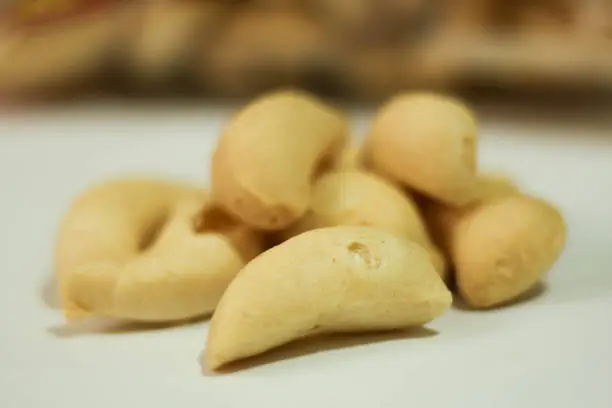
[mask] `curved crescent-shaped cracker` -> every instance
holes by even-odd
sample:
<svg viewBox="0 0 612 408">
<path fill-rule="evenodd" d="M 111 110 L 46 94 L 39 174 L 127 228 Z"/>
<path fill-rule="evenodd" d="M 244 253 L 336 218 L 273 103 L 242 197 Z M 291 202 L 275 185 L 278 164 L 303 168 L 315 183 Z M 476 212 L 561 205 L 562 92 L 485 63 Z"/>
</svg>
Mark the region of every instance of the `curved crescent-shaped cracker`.
<svg viewBox="0 0 612 408">
<path fill-rule="evenodd" d="M 457 100 L 439 95 L 424 93 L 409 93 L 394 98 L 381 108 L 374 120 L 365 144 L 369 164 L 373 169 L 402 183 L 432 198 L 453 206 L 460 206 L 468 204 L 476 199 L 478 194 L 477 165 L 477 126 L 476 121 L 469 110 Z"/>
<path fill-rule="evenodd" d="M 566 238 L 566 227 L 561 214 L 547 202 L 536 198 L 525 196 L 508 196 L 507 198 L 496 200 L 483 204 L 462 217 L 454 227 L 452 251 L 456 269 L 457 284 L 462 297 L 474 307 L 489 307 L 503 304 L 518 297 L 534 286 L 551 267 L 562 253 Z"/>
<path fill-rule="evenodd" d="M 196 231 L 194 225 L 196 215 L 202 218 L 202 208 L 210 204 L 208 194 L 199 188 L 160 180 L 134 178 L 108 181 L 92 187 L 75 200 L 60 226 L 56 251 L 56 263 L 62 308 L 69 319 L 89 314 L 102 315 L 145 321 L 170 321 L 188 319 L 209 313 L 214 309 L 224 290 L 245 262 L 237 247 L 241 247 L 251 257 L 257 254 L 258 241 L 254 233 L 239 225 L 225 225 L 223 231 Z"/>
<path fill-rule="evenodd" d="M 347 123 L 344 117 L 334 110 L 304 93 L 284 91 L 269 94 L 255 100 L 238 113 L 230 122 L 220 138 L 212 160 L 212 188 L 214 200 L 235 216 L 249 225 L 262 229 L 275 230 L 284 228 L 304 214 L 310 204 L 311 179 L 323 161 L 340 153 L 347 140 Z"/>
<path fill-rule="evenodd" d="M 418 245 L 387 232 L 369 227 L 342 226 L 312 230 L 292 238 L 260 255 L 249 263 L 230 284 L 212 318 L 204 358 L 208 368 L 215 369 L 232 361 L 258 354 L 298 338 L 317 333 L 398 329 L 422 325 L 443 313 L 451 304 L 452 296 L 430 262 L 427 252 Z"/>
<path fill-rule="evenodd" d="M 546 201 L 523 194 L 510 180 L 500 176 L 486 175 L 481 177 L 481 190 L 479 202 L 461 209 L 445 207 L 439 203 L 430 203 L 424 207 L 424 213 L 436 241 L 448 255 L 454 266 L 458 290 L 464 300 L 474 308 L 488 308 L 505 304 L 519 297 L 533 287 L 552 266 L 561 254 L 565 245 L 567 227 L 559 211 Z"/>
</svg>

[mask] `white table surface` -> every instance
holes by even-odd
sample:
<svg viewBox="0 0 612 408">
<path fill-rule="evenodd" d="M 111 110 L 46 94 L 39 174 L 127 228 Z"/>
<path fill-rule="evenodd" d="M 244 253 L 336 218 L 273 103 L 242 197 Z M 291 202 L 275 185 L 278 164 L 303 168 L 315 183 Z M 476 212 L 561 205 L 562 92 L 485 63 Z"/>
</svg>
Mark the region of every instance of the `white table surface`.
<svg viewBox="0 0 612 408">
<path fill-rule="evenodd" d="M 128 172 L 162 173 L 192 180 L 208 180 L 207 164 L 216 136 L 228 114 L 227 110 L 193 106 L 182 109 L 71 109 L 48 112 L 3 114 L 0 126 L 0 408 L 189 407 L 459 407 L 482 408 L 499 407 L 612 408 L 612 150 L 612 127 L 609 120 L 595 124 L 574 118 L 555 125 L 554 121 L 530 121 L 529 125 L 485 115 L 482 128 L 481 161 L 483 168 L 509 170 L 527 190 L 556 202 L 564 212 L 570 229 L 566 251 L 549 275 L 546 291 L 530 302 L 486 313 L 454 309 L 428 326 L 438 334 L 411 338 L 370 338 L 361 342 L 343 342 L 345 347 L 323 343 L 288 351 L 294 358 L 273 360 L 235 373 L 217 376 L 201 374 L 198 357 L 205 345 L 207 323 L 170 329 L 111 333 L 88 331 L 70 334 L 58 328 L 62 322 L 61 314 L 46 305 L 41 292 L 51 271 L 53 241 L 58 219 L 74 195 L 94 181 Z M 364 131 L 368 114 L 355 114 L 356 135 Z"/>
</svg>

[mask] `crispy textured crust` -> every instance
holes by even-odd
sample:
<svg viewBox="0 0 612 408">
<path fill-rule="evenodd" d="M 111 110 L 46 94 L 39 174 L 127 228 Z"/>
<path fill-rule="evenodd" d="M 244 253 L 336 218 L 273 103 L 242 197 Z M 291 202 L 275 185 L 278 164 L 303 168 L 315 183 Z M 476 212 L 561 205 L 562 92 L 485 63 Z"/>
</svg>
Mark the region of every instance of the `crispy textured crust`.
<svg viewBox="0 0 612 408">
<path fill-rule="evenodd" d="M 422 214 L 428 227 L 429 232 L 435 245 L 441 249 L 446 258 L 451 258 L 451 239 L 453 232 L 452 226 L 461 218 L 461 216 L 480 204 L 505 197 L 517 195 L 522 195 L 519 188 L 516 184 L 509 176 L 499 173 L 487 173 L 478 175 L 478 197 L 472 204 L 462 207 L 450 207 L 434 200 L 423 199 L 418 203 Z"/>
<path fill-rule="evenodd" d="M 515 299 L 533 287 L 552 266 L 561 254 L 566 241 L 566 228 L 564 220 L 558 210 L 544 200 L 520 194 L 503 180 L 495 187 L 498 191 L 488 190 L 492 195 L 480 203 L 460 210 L 433 204 L 427 206 L 425 214 L 436 240 L 446 251 L 454 264 L 457 287 L 463 299 L 470 305 L 477 308 L 487 308 L 505 304 Z"/>
<path fill-rule="evenodd" d="M 381 108 L 373 123 L 366 143 L 368 160 L 373 169 L 402 183 L 428 196 L 454 206 L 466 205 L 476 199 L 478 193 L 476 148 L 477 140 L 477 124 L 469 110 L 459 102 L 454 99 L 434 94 L 421 93 L 399 95 Z"/>
<path fill-rule="evenodd" d="M 291 237 L 312 229 L 344 225 L 361 225 L 373 227 L 388 231 L 412 241 L 422 246 L 431 253 L 431 261 L 441 276 L 446 276 L 446 270 L 444 258 L 434 246 L 429 236 L 424 222 L 417 206 L 409 195 L 394 184 L 372 173 L 355 170 L 342 170 L 325 174 L 317 180 L 313 188 L 311 209 L 300 220 L 283 233 L 285 237 Z"/>
<path fill-rule="evenodd" d="M 67 317 L 74 318 L 89 314 L 104 315 L 144 321 L 168 321 L 185 319 L 207 314 L 213 310 L 226 287 L 245 262 L 233 241 L 239 240 L 250 255 L 254 256 L 254 248 L 260 245 L 256 236 L 238 225 L 220 232 L 210 229 L 199 233 L 194 227 L 195 216 L 209 203 L 208 193 L 198 188 L 154 179 L 122 179 L 105 182 L 93 187 L 77 198 L 65 216 L 59 230 L 56 251 L 56 268 L 60 289 L 61 303 Z"/>
<path fill-rule="evenodd" d="M 453 257 L 456 265 L 458 287 L 462 297 L 475 307 L 489 307 L 505 303 L 514 299 L 524 293 L 539 281 L 544 274 L 550 269 L 560 255 L 565 245 L 566 231 L 564 220 L 558 211 L 545 201 L 530 197 L 510 196 L 504 199 L 495 200 L 484 204 L 463 217 L 456 226 L 452 246 Z"/>
<path fill-rule="evenodd" d="M 347 139 L 347 124 L 345 118 L 336 111 L 304 93 L 284 91 L 267 95 L 255 100 L 238 113 L 230 122 L 222 134 L 212 159 L 212 184 L 214 200 L 243 222 L 260 229 L 276 230 L 284 228 L 304 214 L 310 204 L 311 181 L 319 165 L 326 159 L 340 153 Z"/>
<path fill-rule="evenodd" d="M 427 252 L 417 245 L 387 232 L 369 227 L 351 227 L 345 226 L 313 230 L 295 237 L 257 257 L 242 270 L 227 289 L 212 319 L 204 356 L 207 367 L 214 370 L 229 362 L 258 354 L 296 339 L 316 333 L 343 332 L 357 332 L 407 328 L 425 324 L 443 313 L 451 304 L 452 296 L 430 263 Z"/>
</svg>

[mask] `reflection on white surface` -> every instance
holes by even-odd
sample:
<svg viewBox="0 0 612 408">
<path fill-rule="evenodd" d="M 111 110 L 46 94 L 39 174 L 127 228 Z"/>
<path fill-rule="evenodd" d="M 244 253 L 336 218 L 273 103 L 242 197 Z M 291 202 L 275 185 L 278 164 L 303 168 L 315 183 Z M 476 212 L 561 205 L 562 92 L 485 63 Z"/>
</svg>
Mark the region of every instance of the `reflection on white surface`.
<svg viewBox="0 0 612 408">
<path fill-rule="evenodd" d="M 447 406 L 500 407 L 610 408 L 612 401 L 612 270 L 612 207 L 612 128 L 607 122 L 560 123 L 530 121 L 528 126 L 494 114 L 483 116 L 480 159 L 483 168 L 509 171 L 525 189 L 557 203 L 566 215 L 569 237 L 566 251 L 549 276 L 546 292 L 527 303 L 486 313 L 455 309 L 428 326 L 436 335 L 392 338 L 304 354 L 259 365 L 224 376 L 201 375 L 197 359 L 206 341 L 206 322 L 178 328 L 63 337 L 50 330 L 63 321 L 57 310 L 49 309 L 40 297 L 41 286 L 52 271 L 53 238 L 60 217 L 75 194 L 95 180 L 127 172 L 161 173 L 204 182 L 208 179 L 207 163 L 217 135 L 231 110 L 192 107 L 184 110 L 139 109 L 134 111 L 42 114 L 36 117 L 11 115 L 0 118 L 0 242 L 4 245 L 0 259 L 0 321 L 4 322 L 0 336 L 0 407 L 101 407 L 134 405 L 152 407 L 239 407 L 252 406 L 341 407 Z M 353 116 L 357 135 L 365 131 L 369 112 Z"/>
</svg>

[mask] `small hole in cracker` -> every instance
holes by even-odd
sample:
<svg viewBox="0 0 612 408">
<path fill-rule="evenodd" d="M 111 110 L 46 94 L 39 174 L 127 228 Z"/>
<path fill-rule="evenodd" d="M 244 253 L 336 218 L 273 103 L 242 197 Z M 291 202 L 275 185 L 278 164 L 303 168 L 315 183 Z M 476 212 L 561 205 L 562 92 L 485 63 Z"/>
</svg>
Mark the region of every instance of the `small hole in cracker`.
<svg viewBox="0 0 612 408">
<path fill-rule="evenodd" d="M 372 253 L 367 246 L 361 243 L 357 242 L 353 242 L 346 248 L 353 254 L 364 262 L 368 267 L 373 269 L 377 268 L 380 264 L 380 260 L 375 256 Z"/>
</svg>

